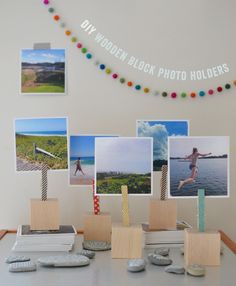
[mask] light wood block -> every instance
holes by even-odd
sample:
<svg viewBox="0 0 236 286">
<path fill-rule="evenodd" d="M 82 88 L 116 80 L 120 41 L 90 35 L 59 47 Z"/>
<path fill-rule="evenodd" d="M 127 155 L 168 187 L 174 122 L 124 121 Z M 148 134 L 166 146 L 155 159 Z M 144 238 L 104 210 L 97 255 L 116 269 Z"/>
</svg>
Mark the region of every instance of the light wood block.
<svg viewBox="0 0 236 286">
<path fill-rule="evenodd" d="M 220 265 L 220 233 L 215 231 L 203 232 L 199 232 L 196 230 L 190 229 L 186 229 L 185 231 L 184 254 L 184 258 L 186 266 L 190 264 L 199 264 L 207 266 L 216 266 Z"/>
<path fill-rule="evenodd" d="M 149 228 L 150 230 L 171 229 L 176 229 L 177 213 L 177 205 L 175 200 L 166 200 L 152 199 L 150 200 L 149 219 Z"/>
<path fill-rule="evenodd" d="M 59 204 L 58 199 L 48 199 L 45 201 L 43 201 L 39 199 L 31 199 L 31 203 L 30 201 L 31 206 L 30 221 L 30 226 L 31 230 L 58 230 L 59 228 Z"/>
<path fill-rule="evenodd" d="M 95 240 L 102 241 L 111 242 L 111 234 L 112 228 L 111 215 L 108 213 L 101 213 L 98 215 L 92 214 L 94 213 L 84 215 L 84 240 Z"/>
<path fill-rule="evenodd" d="M 120 225 L 117 225 L 112 227 L 112 258 L 131 259 L 141 258 L 142 256 L 142 245 L 143 239 L 142 235 L 142 230 L 141 226 L 132 226 L 128 227 Z"/>
</svg>

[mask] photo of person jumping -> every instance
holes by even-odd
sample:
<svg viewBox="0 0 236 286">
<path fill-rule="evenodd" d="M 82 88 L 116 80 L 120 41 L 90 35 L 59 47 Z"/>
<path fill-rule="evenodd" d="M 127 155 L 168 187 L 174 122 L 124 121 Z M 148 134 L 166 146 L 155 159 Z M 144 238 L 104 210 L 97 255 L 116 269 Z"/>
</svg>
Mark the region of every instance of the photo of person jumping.
<svg viewBox="0 0 236 286">
<path fill-rule="evenodd" d="M 189 184 L 195 182 L 195 180 L 197 176 L 198 170 L 197 161 L 199 157 L 206 157 L 212 154 L 212 153 L 203 154 L 199 153 L 197 148 L 195 146 L 192 151 L 192 154 L 189 155 L 184 158 L 185 160 L 189 160 L 190 162 L 189 168 L 191 172 L 190 176 L 188 178 L 179 181 L 178 190 L 180 190 L 185 184 Z"/>
</svg>

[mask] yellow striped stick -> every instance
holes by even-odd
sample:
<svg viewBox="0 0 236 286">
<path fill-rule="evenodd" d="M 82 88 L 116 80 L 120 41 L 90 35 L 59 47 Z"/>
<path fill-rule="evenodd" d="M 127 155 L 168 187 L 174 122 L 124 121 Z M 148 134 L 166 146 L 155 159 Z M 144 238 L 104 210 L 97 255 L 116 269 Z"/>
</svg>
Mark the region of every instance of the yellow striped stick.
<svg viewBox="0 0 236 286">
<path fill-rule="evenodd" d="M 122 214 L 123 222 L 123 226 L 130 226 L 129 208 L 128 201 L 128 188 L 125 184 L 124 186 L 121 186 L 122 200 Z"/>
</svg>

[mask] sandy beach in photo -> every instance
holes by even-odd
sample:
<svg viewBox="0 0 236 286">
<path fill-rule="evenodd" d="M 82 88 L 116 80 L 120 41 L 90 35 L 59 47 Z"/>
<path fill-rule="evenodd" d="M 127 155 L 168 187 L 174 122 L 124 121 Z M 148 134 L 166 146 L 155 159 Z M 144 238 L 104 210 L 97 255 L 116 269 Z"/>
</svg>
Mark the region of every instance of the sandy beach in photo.
<svg viewBox="0 0 236 286">
<path fill-rule="evenodd" d="M 71 161 L 70 164 L 70 185 L 91 185 L 93 184 L 94 176 L 94 165 L 81 164 L 82 169 L 85 175 L 78 171 L 75 176 L 74 174 L 76 169 L 76 165 L 75 162 L 77 161 Z"/>
</svg>

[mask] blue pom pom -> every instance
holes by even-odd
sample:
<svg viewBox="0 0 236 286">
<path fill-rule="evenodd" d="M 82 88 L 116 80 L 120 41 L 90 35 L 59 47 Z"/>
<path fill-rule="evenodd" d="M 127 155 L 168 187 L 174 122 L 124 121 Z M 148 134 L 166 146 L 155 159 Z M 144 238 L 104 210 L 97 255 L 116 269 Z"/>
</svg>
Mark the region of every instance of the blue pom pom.
<svg viewBox="0 0 236 286">
<path fill-rule="evenodd" d="M 92 57 L 93 56 L 89 53 L 87 54 L 86 55 L 87 59 L 91 59 Z"/>
<path fill-rule="evenodd" d="M 141 88 L 141 86 L 140 85 L 136 85 L 135 88 L 136 90 L 140 90 Z"/>
<path fill-rule="evenodd" d="M 103 64 L 101 64 L 100 67 L 101 70 L 104 70 L 105 69 L 105 65 Z"/>
<path fill-rule="evenodd" d="M 204 95 L 205 97 L 205 92 L 204 91 L 200 91 L 199 94 L 199 96 L 203 97 Z"/>
</svg>

